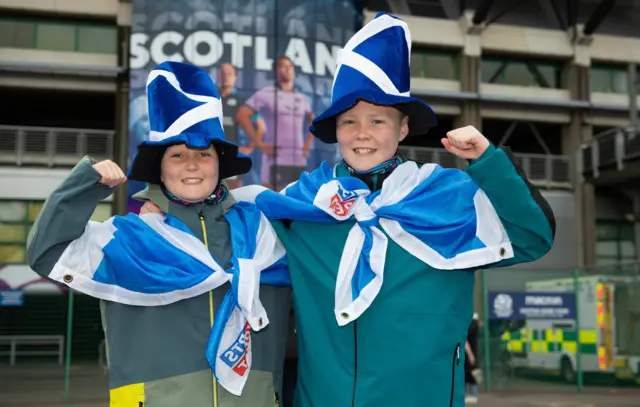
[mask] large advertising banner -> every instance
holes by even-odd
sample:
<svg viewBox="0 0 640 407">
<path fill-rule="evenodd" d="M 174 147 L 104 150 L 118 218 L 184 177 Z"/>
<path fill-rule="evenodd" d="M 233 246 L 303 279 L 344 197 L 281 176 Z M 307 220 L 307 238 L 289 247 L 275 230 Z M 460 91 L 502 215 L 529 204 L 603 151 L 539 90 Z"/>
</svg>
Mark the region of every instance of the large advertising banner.
<svg viewBox="0 0 640 407">
<path fill-rule="evenodd" d="M 362 2 L 358 0 L 134 0 L 130 63 L 130 129 L 129 166 L 135 156 L 138 144 L 148 137 L 149 127 L 147 110 L 146 83 L 148 73 L 156 66 L 165 61 L 187 62 L 200 67 L 210 74 L 222 95 L 225 136 L 240 145 L 242 151 L 253 159 L 253 167 L 250 173 L 227 181 L 231 188 L 243 185 L 258 184 L 279 190 L 297 179 L 302 172 L 316 168 L 323 161 L 335 162 L 339 158 L 337 147 L 323 143 L 311 136 L 307 130 L 312 119 L 326 109 L 329 104 L 337 54 L 339 50 L 362 25 Z M 143 184 L 130 182 L 129 196 L 143 188 Z M 130 198 L 129 211 L 137 211 L 140 205 Z"/>
</svg>

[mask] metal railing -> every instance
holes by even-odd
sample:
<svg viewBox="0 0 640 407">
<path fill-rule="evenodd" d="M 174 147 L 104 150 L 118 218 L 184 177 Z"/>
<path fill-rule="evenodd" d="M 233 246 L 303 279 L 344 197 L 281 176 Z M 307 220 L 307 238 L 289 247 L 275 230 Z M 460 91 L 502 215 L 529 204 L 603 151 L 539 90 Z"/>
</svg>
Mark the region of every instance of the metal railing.
<svg viewBox="0 0 640 407">
<path fill-rule="evenodd" d="M 582 145 L 580 153 L 581 155 L 581 169 L 583 173 L 592 173 L 594 177 L 598 177 L 601 169 L 607 168 L 614 168 L 619 171 L 623 170 L 626 162 L 640 158 L 640 131 L 635 130 L 631 127 L 621 127 L 608 130 L 598 134 L 594 135 L 590 143 Z"/>
<path fill-rule="evenodd" d="M 44 166 L 52 167 L 57 166 L 74 166 L 83 155 L 90 155 L 97 159 L 111 159 L 113 155 L 113 143 L 114 131 L 86 129 L 30 127 L 0 126 L 0 164 L 7 164 L 19 166 L 27 165 Z"/>
<path fill-rule="evenodd" d="M 557 155 L 527 154 L 515 153 L 516 162 L 523 170 L 531 183 L 539 187 L 550 189 L 572 189 L 571 167 L 572 162 L 569 156 Z M 400 152 L 412 160 L 424 163 L 428 162 L 439 164 L 447 168 L 462 168 L 467 165 L 466 160 L 459 159 L 444 149 L 438 148 L 412 147 L 400 146 Z"/>
<path fill-rule="evenodd" d="M 113 143 L 114 131 L 82 129 L 0 126 L 0 163 L 19 166 L 28 165 L 53 167 L 58 166 L 74 166 L 83 155 L 89 155 L 98 160 L 113 158 Z M 571 188 L 571 162 L 568 156 L 527 154 L 515 154 L 517 162 L 523 169 L 532 183 L 543 188 Z M 439 148 L 411 147 L 401 146 L 399 150 L 410 159 L 420 162 L 436 163 L 448 168 L 463 168 L 467 162 L 457 158 L 443 149 Z"/>
</svg>

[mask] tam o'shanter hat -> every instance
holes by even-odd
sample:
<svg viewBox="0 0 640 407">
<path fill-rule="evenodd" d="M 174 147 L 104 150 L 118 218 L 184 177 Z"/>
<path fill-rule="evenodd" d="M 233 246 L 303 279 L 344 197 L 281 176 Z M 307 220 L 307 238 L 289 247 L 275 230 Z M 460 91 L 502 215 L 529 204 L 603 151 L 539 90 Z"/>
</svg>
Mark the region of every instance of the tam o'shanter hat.
<svg viewBox="0 0 640 407">
<path fill-rule="evenodd" d="M 215 85 L 209 75 L 198 67 L 189 64 L 173 62 L 164 62 L 156 67 L 149 75 L 147 82 L 147 90 L 150 132 L 149 139 L 141 143 L 128 175 L 129 179 L 156 184 L 161 184 L 160 173 L 162 158 L 169 145 L 184 144 L 191 148 L 207 148 L 213 144 L 219 159 L 219 179 L 247 173 L 251 168 L 251 160 L 246 155 L 239 153 L 237 145 L 226 140 L 224 136 L 222 104 Z"/>
<path fill-rule="evenodd" d="M 377 105 L 394 107 L 409 116 L 409 136 L 424 135 L 437 124 L 437 119 L 432 109 L 422 100 L 410 96 L 410 71 L 411 37 L 407 24 L 402 20 L 384 13 L 378 13 L 374 19 L 367 24 L 352 37 L 338 55 L 332 93 L 332 105 L 313 121 L 310 131 L 324 143 L 336 143 L 336 119 L 338 115 L 352 108 L 361 100 Z"/>
</svg>

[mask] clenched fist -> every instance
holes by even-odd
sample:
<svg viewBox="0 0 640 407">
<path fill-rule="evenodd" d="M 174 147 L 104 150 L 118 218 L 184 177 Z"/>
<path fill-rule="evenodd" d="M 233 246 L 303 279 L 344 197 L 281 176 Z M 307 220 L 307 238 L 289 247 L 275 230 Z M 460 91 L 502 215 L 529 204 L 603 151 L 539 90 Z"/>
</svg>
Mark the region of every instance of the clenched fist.
<svg viewBox="0 0 640 407">
<path fill-rule="evenodd" d="M 110 160 L 106 160 L 97 163 L 92 166 L 101 176 L 99 183 L 108 186 L 112 188 L 116 187 L 126 182 L 127 178 L 119 166 Z"/>
<path fill-rule="evenodd" d="M 443 138 L 441 141 L 445 149 L 460 158 L 474 160 L 479 158 L 487 149 L 490 145 L 489 140 L 485 137 L 473 126 L 467 126 L 450 131 L 446 134 L 447 138 Z"/>
</svg>

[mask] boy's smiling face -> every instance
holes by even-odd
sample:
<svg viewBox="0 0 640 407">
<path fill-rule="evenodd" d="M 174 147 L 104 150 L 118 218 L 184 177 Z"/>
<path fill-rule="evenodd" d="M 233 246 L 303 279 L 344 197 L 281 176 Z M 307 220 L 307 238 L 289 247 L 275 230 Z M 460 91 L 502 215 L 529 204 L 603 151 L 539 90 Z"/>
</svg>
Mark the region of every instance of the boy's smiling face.
<svg viewBox="0 0 640 407">
<path fill-rule="evenodd" d="M 338 116 L 336 122 L 336 135 L 341 155 L 350 166 L 357 171 L 366 171 L 393 157 L 397 150 L 398 144 L 407 136 L 409 129 L 408 117 L 393 107 L 375 105 L 361 100 L 354 107 Z"/>
</svg>

